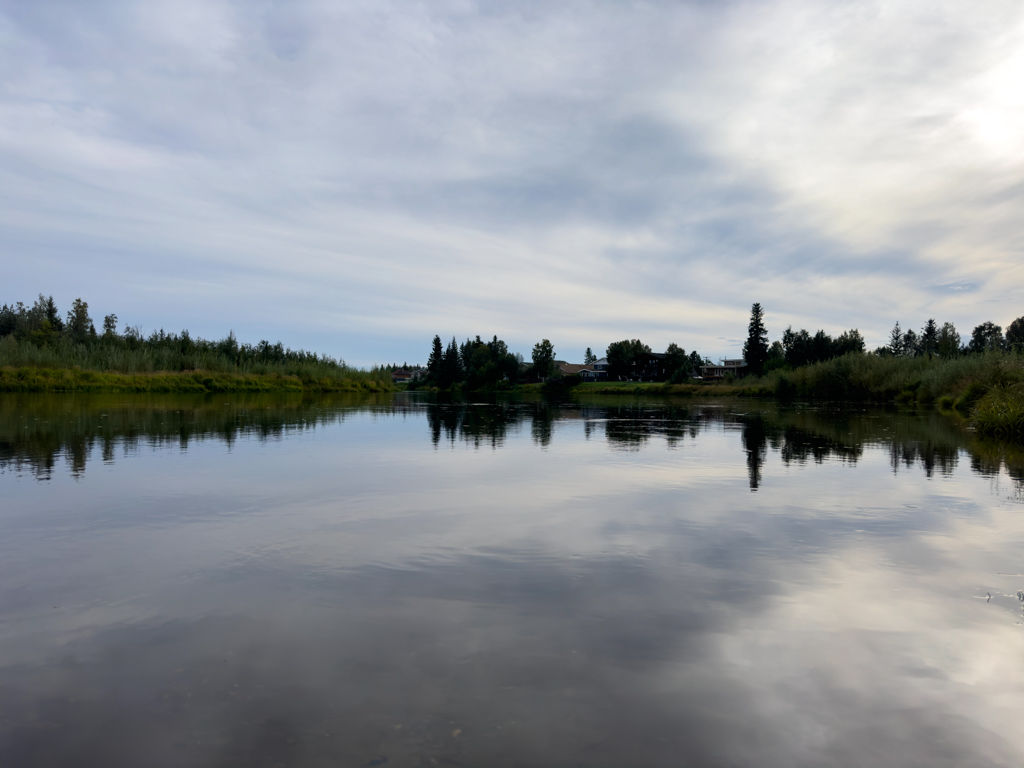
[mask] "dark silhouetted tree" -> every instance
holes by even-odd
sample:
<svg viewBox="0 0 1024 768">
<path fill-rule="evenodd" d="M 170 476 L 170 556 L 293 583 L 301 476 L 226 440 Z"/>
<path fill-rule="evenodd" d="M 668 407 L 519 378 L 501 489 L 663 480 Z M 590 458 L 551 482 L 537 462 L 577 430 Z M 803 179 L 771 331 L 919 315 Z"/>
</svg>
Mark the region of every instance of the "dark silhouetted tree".
<svg viewBox="0 0 1024 768">
<path fill-rule="evenodd" d="M 74 301 L 72 307 L 67 316 L 67 333 L 69 338 L 76 343 L 85 343 L 90 337 L 90 330 L 92 335 L 95 335 L 95 330 L 91 319 L 88 313 L 88 304 L 79 298 Z"/>
<path fill-rule="evenodd" d="M 597 358 L 592 351 L 590 347 L 587 347 L 585 352 L 584 359 L 584 365 L 590 365 L 596 362 Z"/>
<path fill-rule="evenodd" d="M 1004 341 L 1001 327 L 989 321 L 987 321 L 975 327 L 972 332 L 971 340 L 969 346 L 969 352 L 976 353 L 1002 349 L 1004 345 Z"/>
<path fill-rule="evenodd" d="M 938 353 L 939 331 L 936 321 L 932 318 L 929 318 L 923 327 L 919 342 L 920 348 L 922 354 L 929 357 Z"/>
<path fill-rule="evenodd" d="M 755 375 L 762 375 L 769 355 L 768 334 L 763 321 L 763 311 L 760 303 L 754 303 L 751 308 L 750 320 L 748 327 L 748 336 L 743 347 L 743 356 L 749 372 Z"/>
<path fill-rule="evenodd" d="M 689 377 L 690 373 L 690 369 L 689 360 L 684 349 L 673 342 L 669 344 L 666 350 L 665 368 L 668 380 L 676 383 Z"/>
<path fill-rule="evenodd" d="M 765 367 L 766 372 L 781 368 L 786 365 L 785 350 L 781 341 L 777 340 L 770 344 L 768 358 Z"/>
<path fill-rule="evenodd" d="M 920 339 L 913 329 L 908 329 L 904 334 L 902 348 L 902 354 L 906 357 L 914 357 L 921 354 Z"/>
<path fill-rule="evenodd" d="M 458 346 L 454 336 L 445 350 L 442 360 L 440 380 L 438 386 L 443 389 L 449 389 L 462 380 L 462 373 L 463 369 Z"/>
<path fill-rule="evenodd" d="M 444 353 L 441 340 L 439 335 L 435 335 L 432 344 L 432 350 L 428 359 L 427 368 L 427 376 L 429 381 L 434 385 L 438 385 L 442 375 L 442 368 Z"/>
<path fill-rule="evenodd" d="M 551 375 L 554 364 L 555 354 L 553 346 L 549 340 L 543 339 L 542 341 L 534 345 L 532 352 L 532 359 L 534 367 L 534 374 L 538 377 L 543 379 Z"/>
<path fill-rule="evenodd" d="M 957 356 L 961 350 L 961 338 L 953 323 L 947 321 L 938 332 L 937 351 L 942 358 L 948 359 Z"/>
<path fill-rule="evenodd" d="M 45 316 L 54 331 L 59 333 L 65 329 L 52 295 L 46 298 L 45 307 Z"/>
<path fill-rule="evenodd" d="M 614 342 L 608 346 L 606 353 L 609 368 L 608 373 L 609 379 L 620 380 L 631 378 L 633 374 L 634 364 L 638 355 L 651 352 L 651 348 L 637 339 Z"/>
<path fill-rule="evenodd" d="M 865 349 L 865 343 L 863 338 L 858 329 L 851 329 L 844 332 L 833 341 L 832 356 L 836 357 L 852 353 L 863 353 Z"/>
<path fill-rule="evenodd" d="M 1005 341 L 1009 348 L 1019 352 L 1024 350 L 1024 317 L 1020 317 L 1011 322 L 1006 331 Z"/>
<path fill-rule="evenodd" d="M 695 350 L 690 353 L 688 357 L 691 374 L 696 376 L 701 374 L 701 367 L 710 361 L 703 357 Z"/>
</svg>

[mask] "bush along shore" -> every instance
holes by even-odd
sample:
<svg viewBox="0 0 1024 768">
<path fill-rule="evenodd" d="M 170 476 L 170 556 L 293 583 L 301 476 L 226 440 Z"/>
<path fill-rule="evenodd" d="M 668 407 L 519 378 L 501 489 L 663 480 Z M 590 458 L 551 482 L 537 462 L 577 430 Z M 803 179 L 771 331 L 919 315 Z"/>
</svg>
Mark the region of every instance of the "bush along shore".
<svg viewBox="0 0 1024 768">
<path fill-rule="evenodd" d="M 931 405 L 967 418 L 978 433 L 1024 440 L 1024 355 L 1010 351 L 990 351 L 984 353 L 945 359 L 936 356 L 905 358 L 881 356 L 869 353 L 855 353 L 790 370 L 777 370 L 760 377 L 744 377 L 729 383 L 707 383 L 673 384 L 617 382 L 609 383 L 570 384 L 573 392 L 592 394 L 645 394 L 716 397 L 766 397 L 787 400 L 812 400 L 840 402 L 864 402 Z"/>
<path fill-rule="evenodd" d="M 78 299 L 63 320 L 51 299 L 41 295 L 34 305 L 0 306 L 0 391 L 257 392 L 261 391 L 372 392 L 394 391 L 390 369 L 382 367 L 366 370 L 349 367 L 344 361 L 304 350 L 291 350 L 279 343 L 240 344 L 233 333 L 218 341 L 193 338 L 186 329 L 179 334 L 156 331 L 147 337 L 135 326 L 118 333 L 116 315 L 105 316 L 101 332 L 97 332 L 86 303 Z"/>
<path fill-rule="evenodd" d="M 0 392 L 128 392 L 177 393 L 284 392 L 386 392 L 394 389 L 391 385 L 372 379 L 362 380 L 349 378 L 296 376 L 292 375 L 231 373 L 204 371 L 133 373 L 105 372 L 76 368 L 58 369 L 27 367 L 0 367 Z"/>
</svg>

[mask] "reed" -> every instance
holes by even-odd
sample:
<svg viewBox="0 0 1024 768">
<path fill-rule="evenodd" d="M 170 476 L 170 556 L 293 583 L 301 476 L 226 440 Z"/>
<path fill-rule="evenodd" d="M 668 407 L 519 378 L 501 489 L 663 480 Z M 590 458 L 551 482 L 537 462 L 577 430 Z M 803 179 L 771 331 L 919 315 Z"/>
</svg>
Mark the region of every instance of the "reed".
<svg viewBox="0 0 1024 768">
<path fill-rule="evenodd" d="M 980 433 L 1024 439 L 1024 354 L 993 351 L 978 355 L 968 355 L 950 359 L 935 357 L 898 358 L 856 353 L 790 370 L 776 370 L 763 377 L 741 379 L 732 383 L 670 384 L 615 382 L 582 385 L 578 391 L 596 394 L 650 394 L 684 396 L 731 396 L 791 399 L 914 404 L 936 404 L 940 409 L 957 411 L 971 422 Z"/>
<path fill-rule="evenodd" d="M 979 433 L 998 437 L 1019 439 L 1024 437 L 1024 385 L 1016 384 L 1009 386 L 1002 385 L 994 387 L 979 399 L 973 411 L 973 423 Z"/>
<path fill-rule="evenodd" d="M 133 345 L 120 338 L 108 342 L 101 340 L 79 345 L 64 339 L 44 347 L 8 336 L 0 340 L 0 391 L 92 391 L 179 392 L 278 391 L 297 390 L 322 391 L 392 391 L 390 370 L 382 368 L 367 370 L 353 368 L 333 359 L 303 352 L 289 352 L 276 355 L 253 354 L 249 348 L 220 349 L 209 343 L 187 345 L 183 348 L 145 342 Z"/>
</svg>

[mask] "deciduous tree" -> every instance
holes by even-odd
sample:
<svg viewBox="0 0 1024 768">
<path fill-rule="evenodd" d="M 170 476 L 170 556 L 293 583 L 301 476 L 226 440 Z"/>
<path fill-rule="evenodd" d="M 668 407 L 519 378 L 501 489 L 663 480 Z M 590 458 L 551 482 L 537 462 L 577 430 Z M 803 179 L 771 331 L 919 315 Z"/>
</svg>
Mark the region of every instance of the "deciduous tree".
<svg viewBox="0 0 1024 768">
<path fill-rule="evenodd" d="M 990 321 L 987 321 L 973 328 L 972 337 L 969 346 L 969 350 L 974 353 L 979 353 L 987 351 L 1003 349 L 1004 341 L 1001 327 Z"/>
<path fill-rule="evenodd" d="M 1007 327 L 1005 340 L 1008 347 L 1016 351 L 1024 351 L 1024 317 L 1020 317 L 1009 323 L 1011 324 Z"/>
<path fill-rule="evenodd" d="M 532 357 L 535 375 L 541 378 L 546 378 L 551 375 L 552 369 L 554 364 L 555 354 L 553 346 L 549 340 L 545 339 L 533 346 Z"/>
</svg>

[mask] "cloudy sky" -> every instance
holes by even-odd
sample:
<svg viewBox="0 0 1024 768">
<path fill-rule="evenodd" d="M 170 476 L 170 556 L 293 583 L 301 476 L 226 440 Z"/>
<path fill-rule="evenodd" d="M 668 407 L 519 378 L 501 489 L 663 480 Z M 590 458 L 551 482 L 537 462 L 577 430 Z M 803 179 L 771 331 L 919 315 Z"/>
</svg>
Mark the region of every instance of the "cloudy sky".
<svg viewBox="0 0 1024 768">
<path fill-rule="evenodd" d="M 233 328 L 242 340 L 268 339 L 341 356 L 353 364 L 425 359 L 431 337 L 498 334 L 524 355 L 543 336 L 569 361 L 624 337 L 639 337 L 657 350 L 672 341 L 714 357 L 738 352 L 752 301 L 763 303 L 772 339 L 790 325 L 834 332 L 857 326 L 875 347 L 895 322 L 918 329 L 928 317 L 955 322 L 962 332 L 987 319 L 1004 325 L 1024 311 L 1024 6 L 1019 0 L 692 2 L 565 2 L 181 0 L 94 2 L 0 0 L 0 303 L 52 293 L 62 308 L 81 295 L 96 317 L 115 311 L 123 323 L 220 337 Z"/>
</svg>

